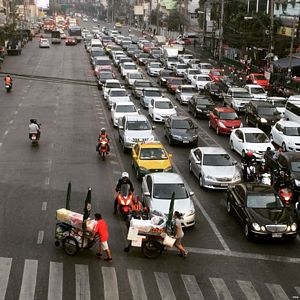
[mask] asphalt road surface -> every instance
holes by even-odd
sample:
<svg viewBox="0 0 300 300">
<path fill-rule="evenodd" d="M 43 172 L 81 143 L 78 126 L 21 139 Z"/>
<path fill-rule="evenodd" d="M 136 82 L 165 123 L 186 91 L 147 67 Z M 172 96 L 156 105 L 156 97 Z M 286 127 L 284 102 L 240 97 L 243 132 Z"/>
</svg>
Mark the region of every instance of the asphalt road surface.
<svg viewBox="0 0 300 300">
<path fill-rule="evenodd" d="M 143 299 L 297 299 L 300 295 L 300 243 L 298 237 L 293 243 L 275 242 L 250 242 L 245 239 L 242 229 L 232 216 L 226 214 L 224 193 L 201 189 L 196 178 L 188 170 L 188 148 L 168 146 L 161 124 L 156 124 L 155 133 L 172 155 L 175 170 L 183 176 L 191 190 L 195 192 L 196 226 L 185 231 L 184 243 L 189 251 L 188 258 L 178 258 L 174 249 L 166 251 L 157 259 L 151 260 L 144 258 L 139 248 L 133 248 L 128 254 L 123 251 L 126 241 L 126 234 L 123 223 L 118 216 L 112 215 L 115 185 L 123 170 L 128 171 L 137 191 L 140 192 L 140 183 L 136 180 L 131 164 L 130 154 L 124 154 L 118 141 L 118 131 L 111 126 L 110 114 L 97 87 L 80 84 L 84 81 L 96 82 L 83 43 L 73 47 L 62 45 L 51 45 L 50 49 L 39 49 L 37 38 L 25 46 L 21 56 L 6 57 L 2 68 L 3 72 L 27 75 L 21 78 L 15 77 L 12 93 L 6 94 L 4 84 L 1 88 L 0 109 L 0 300 L 61 299 Z M 113 260 L 111 264 L 95 258 L 96 248 L 81 251 L 74 257 L 67 256 L 60 247 L 54 247 L 56 209 L 64 207 L 68 181 L 72 181 L 71 209 L 81 213 L 88 188 L 92 187 L 92 213 L 100 212 L 109 225 L 109 239 Z M 196 120 L 199 126 L 199 145 L 220 145 L 229 150 L 228 137 L 218 136 L 208 128 L 207 120 Z M 111 153 L 105 161 L 100 160 L 95 150 L 98 132 L 101 127 L 106 127 L 112 138 Z M 42 133 L 39 147 L 32 148 L 27 133 L 30 118 L 35 118 L 42 123 Z M 187 108 L 176 103 L 179 114 L 187 115 Z M 46 80 L 31 79 L 31 75 L 50 77 Z M 52 78 L 76 79 L 72 83 Z M 148 114 L 142 108 L 141 113 Z"/>
</svg>

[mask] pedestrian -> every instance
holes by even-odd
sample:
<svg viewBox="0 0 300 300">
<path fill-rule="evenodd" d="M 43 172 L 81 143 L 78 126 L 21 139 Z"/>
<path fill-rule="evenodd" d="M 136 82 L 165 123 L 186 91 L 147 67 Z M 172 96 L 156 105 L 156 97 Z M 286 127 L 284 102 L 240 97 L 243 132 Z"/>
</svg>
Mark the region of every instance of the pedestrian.
<svg viewBox="0 0 300 300">
<path fill-rule="evenodd" d="M 273 159 L 277 160 L 279 156 L 283 151 L 283 149 L 280 145 L 273 155 Z"/>
<path fill-rule="evenodd" d="M 97 222 L 96 226 L 95 226 L 92 238 L 94 238 L 98 233 L 99 239 L 99 252 L 95 255 L 99 258 L 101 258 L 102 254 L 102 251 L 105 251 L 107 256 L 104 260 L 108 262 L 112 262 L 112 259 L 110 250 L 108 244 L 108 236 L 109 236 L 108 232 L 108 228 L 107 224 L 102 218 L 101 214 L 99 213 L 95 213 L 94 217 Z"/>
<path fill-rule="evenodd" d="M 182 244 L 182 239 L 184 235 L 184 233 L 181 226 L 181 222 L 180 219 L 182 218 L 182 214 L 177 211 L 175 211 L 173 216 L 175 223 L 175 233 L 174 237 L 176 240 L 174 245 L 179 251 L 178 256 L 182 257 L 186 257 L 188 253 L 185 249 Z"/>
</svg>

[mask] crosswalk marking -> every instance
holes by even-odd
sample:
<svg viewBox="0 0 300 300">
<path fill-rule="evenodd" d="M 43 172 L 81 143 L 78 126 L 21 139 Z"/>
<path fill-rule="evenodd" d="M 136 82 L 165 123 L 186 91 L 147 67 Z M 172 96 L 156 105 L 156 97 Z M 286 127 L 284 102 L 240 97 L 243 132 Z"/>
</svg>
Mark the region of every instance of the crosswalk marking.
<svg viewBox="0 0 300 300">
<path fill-rule="evenodd" d="M 37 271 L 38 265 L 38 261 L 36 260 L 32 260 L 26 259 L 25 261 L 23 273 L 21 288 L 19 299 L 20 300 L 32 300 L 34 299 L 36 283 Z"/>
<path fill-rule="evenodd" d="M 274 299 L 279 300 L 289 300 L 289 298 L 282 288 L 281 285 L 277 284 L 272 284 L 266 283 L 266 285 L 272 295 Z"/>
<path fill-rule="evenodd" d="M 54 262 L 50 262 L 49 276 L 48 293 L 48 300 L 53 300 L 53 299 L 57 300 L 61 300 L 62 299 L 63 289 L 63 265 L 62 263 Z"/>
<path fill-rule="evenodd" d="M 233 299 L 230 292 L 225 283 L 223 279 L 219 278 L 209 278 L 211 283 L 212 284 L 215 291 L 217 295 L 218 299 L 227 300 L 233 300 Z"/>
<path fill-rule="evenodd" d="M 107 300 L 118 300 L 119 298 L 118 287 L 117 278 L 115 270 L 115 268 L 111 267 L 101 267 L 102 271 L 104 287 L 104 299 Z"/>
<path fill-rule="evenodd" d="M 76 300 L 91 300 L 90 291 L 89 276 L 88 267 L 87 265 L 77 264 L 75 265 L 76 289 Z"/>
<path fill-rule="evenodd" d="M 254 287 L 250 281 L 245 281 L 237 280 L 237 282 L 240 287 L 246 298 L 246 299 L 253 300 L 259 300 L 261 299 Z"/>
<path fill-rule="evenodd" d="M 11 270 L 12 258 L 8 258 L 2 257 L 0 259 L 0 300 L 4 300 L 5 299 L 6 291 L 8 283 L 10 271 Z"/>
<path fill-rule="evenodd" d="M 181 277 L 183 281 L 190 300 L 204 300 L 204 297 L 197 283 L 195 276 L 191 275 L 181 275 Z"/>
<path fill-rule="evenodd" d="M 128 276 L 131 289 L 133 297 L 134 300 L 148 300 L 144 285 L 142 275 L 140 270 L 136 270 L 128 269 Z"/>
<path fill-rule="evenodd" d="M 169 277 L 167 273 L 157 272 L 155 272 L 156 283 L 157 283 L 162 300 L 172 300 L 176 299 L 173 289 L 170 282 Z"/>
</svg>

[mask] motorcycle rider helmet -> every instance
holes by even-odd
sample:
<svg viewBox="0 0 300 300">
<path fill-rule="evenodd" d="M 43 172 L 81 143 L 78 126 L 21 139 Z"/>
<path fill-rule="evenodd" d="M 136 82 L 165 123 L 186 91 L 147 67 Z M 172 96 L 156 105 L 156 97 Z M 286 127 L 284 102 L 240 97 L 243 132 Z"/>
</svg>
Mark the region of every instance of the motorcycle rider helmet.
<svg viewBox="0 0 300 300">
<path fill-rule="evenodd" d="M 253 152 L 251 151 L 249 151 L 245 154 L 249 157 L 253 157 Z"/>
<path fill-rule="evenodd" d="M 36 123 L 36 120 L 34 119 L 30 119 L 30 123 Z"/>
<path fill-rule="evenodd" d="M 105 128 L 101 128 L 101 132 L 103 135 L 106 131 L 106 129 Z"/>
<path fill-rule="evenodd" d="M 122 178 L 129 178 L 129 174 L 127 172 L 123 172 L 122 174 Z"/>
</svg>

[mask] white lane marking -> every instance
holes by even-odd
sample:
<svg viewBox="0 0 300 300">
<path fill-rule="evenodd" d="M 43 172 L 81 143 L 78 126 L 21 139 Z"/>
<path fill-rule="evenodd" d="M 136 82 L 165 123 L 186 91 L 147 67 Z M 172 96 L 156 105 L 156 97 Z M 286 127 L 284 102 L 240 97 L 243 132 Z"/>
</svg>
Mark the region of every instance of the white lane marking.
<svg viewBox="0 0 300 300">
<path fill-rule="evenodd" d="M 35 295 L 36 279 L 37 275 L 38 261 L 36 260 L 30 260 L 26 259 L 23 271 L 23 274 L 21 288 L 19 299 L 20 300 L 33 300 Z"/>
<path fill-rule="evenodd" d="M 210 281 L 213 286 L 214 289 L 218 298 L 219 299 L 229 300 L 233 300 L 233 299 L 230 292 L 225 283 L 223 279 L 221 278 L 209 278 Z"/>
<path fill-rule="evenodd" d="M 42 244 L 44 236 L 44 231 L 39 231 L 38 233 L 37 244 Z"/>
<path fill-rule="evenodd" d="M 172 286 L 170 282 L 169 277 L 167 273 L 158 272 L 154 272 L 156 280 L 157 285 L 160 293 L 161 297 L 162 300 L 174 300 L 176 299 Z"/>
<path fill-rule="evenodd" d="M 87 265 L 77 264 L 75 265 L 76 281 L 76 300 L 89 300 L 91 299 L 90 292 L 89 273 Z"/>
<path fill-rule="evenodd" d="M 115 270 L 115 268 L 111 267 L 101 267 L 103 279 L 104 289 L 104 299 L 107 300 L 118 300 L 119 298 L 118 287 L 117 278 Z"/>
<path fill-rule="evenodd" d="M 52 159 L 51 159 L 49 160 L 48 161 L 48 165 L 49 171 L 51 171 L 52 165 Z"/>
<path fill-rule="evenodd" d="M 30 85 L 27 85 L 27 88 L 30 88 Z"/>
<path fill-rule="evenodd" d="M 14 111 L 14 114 L 17 115 L 18 113 L 18 111 Z"/>
<path fill-rule="evenodd" d="M 9 123 L 9 124 L 13 124 L 14 120 L 10 120 Z"/>
<path fill-rule="evenodd" d="M 4 137 L 5 136 L 8 134 L 8 130 L 7 129 L 4 133 Z"/>
<path fill-rule="evenodd" d="M 2 147 L 3 143 L 0 143 L 0 147 Z"/>
<path fill-rule="evenodd" d="M 45 201 L 43 202 L 42 203 L 42 211 L 46 211 L 47 209 L 47 202 Z"/>
<path fill-rule="evenodd" d="M 49 278 L 48 289 L 48 300 L 60 300 L 62 299 L 63 289 L 63 265 L 62 263 L 54 262 L 50 262 Z"/>
<path fill-rule="evenodd" d="M 4 300 L 5 299 L 8 282 L 11 268 L 12 260 L 12 258 L 8 258 L 2 257 L 0 259 L 0 300 Z"/>
<path fill-rule="evenodd" d="M 120 163 L 116 161 L 111 160 L 113 161 L 110 161 L 110 163 L 114 165 L 118 165 Z"/>
<path fill-rule="evenodd" d="M 96 107 L 101 107 L 101 105 L 99 104 L 95 104 Z"/>
<path fill-rule="evenodd" d="M 127 271 L 128 273 L 128 277 L 133 297 L 134 300 L 146 300 L 148 299 L 147 296 L 145 289 L 143 280 L 142 275 L 140 270 L 136 270 L 128 269 Z"/>
<path fill-rule="evenodd" d="M 50 181 L 50 177 L 47 176 L 45 179 L 45 185 L 49 185 Z"/>
<path fill-rule="evenodd" d="M 288 300 L 290 299 L 284 291 L 280 284 L 270 284 L 266 283 L 265 285 L 266 285 L 272 295 L 274 299 L 279 300 Z"/>
<path fill-rule="evenodd" d="M 211 227 L 214 233 L 223 247 L 225 251 L 230 251 L 230 249 L 229 247 L 222 236 L 216 225 L 206 211 L 196 196 L 194 196 L 194 202 L 201 212 Z M 178 168 L 174 163 L 173 166 L 174 168 L 178 174 L 182 174 L 181 173 Z M 189 190 L 191 190 L 189 186 L 186 181 L 187 188 L 188 186 Z M 184 178 L 183 175 L 182 178 Z"/>
<path fill-rule="evenodd" d="M 183 281 L 190 300 L 204 300 L 204 297 L 200 289 L 196 279 L 195 276 L 191 275 L 186 275 L 182 274 L 181 277 Z"/>
<path fill-rule="evenodd" d="M 252 283 L 249 281 L 236 280 L 239 286 L 244 294 L 246 299 L 249 300 L 260 300 L 261 298 L 258 294 Z"/>
<path fill-rule="evenodd" d="M 103 115 L 103 112 L 97 112 L 98 115 Z"/>
</svg>

